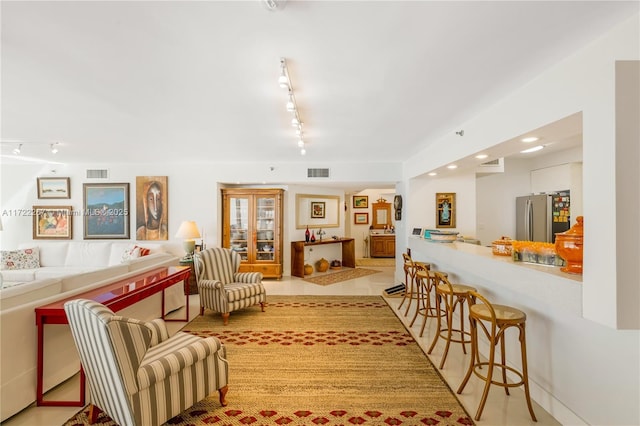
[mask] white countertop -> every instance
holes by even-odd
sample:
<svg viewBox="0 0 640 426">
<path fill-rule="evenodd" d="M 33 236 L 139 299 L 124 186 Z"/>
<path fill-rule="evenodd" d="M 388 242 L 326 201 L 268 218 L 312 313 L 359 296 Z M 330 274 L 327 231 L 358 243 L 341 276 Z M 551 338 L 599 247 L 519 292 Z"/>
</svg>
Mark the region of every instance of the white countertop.
<svg viewBox="0 0 640 426">
<path fill-rule="evenodd" d="M 562 272 L 559 267 L 532 264 L 513 261 L 511 257 L 493 255 L 491 248 L 462 242 L 440 243 L 412 236 L 409 240 L 413 260 L 433 263 L 434 269 L 447 271 L 458 282 L 471 285 L 476 285 L 495 295 L 503 295 L 512 300 L 527 304 L 527 299 L 558 308 L 567 313 L 582 316 L 582 276 Z"/>
</svg>

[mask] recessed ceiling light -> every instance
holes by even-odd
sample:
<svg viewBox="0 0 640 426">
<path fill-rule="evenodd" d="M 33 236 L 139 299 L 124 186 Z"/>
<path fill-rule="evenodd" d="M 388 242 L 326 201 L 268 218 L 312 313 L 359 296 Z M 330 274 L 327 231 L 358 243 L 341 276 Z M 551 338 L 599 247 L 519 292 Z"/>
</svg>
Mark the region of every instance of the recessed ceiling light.
<svg viewBox="0 0 640 426">
<path fill-rule="evenodd" d="M 544 146 L 540 145 L 533 147 L 519 152 L 523 153 L 530 153 L 538 151 L 544 148 Z"/>
<path fill-rule="evenodd" d="M 486 154 L 478 154 L 480 155 L 476 155 L 475 158 L 480 159 L 485 159 L 489 156 Z"/>
<path fill-rule="evenodd" d="M 427 174 L 430 176 L 435 176 L 438 174 L 435 172 L 431 172 Z"/>
<path fill-rule="evenodd" d="M 446 167 L 449 169 L 456 169 L 458 166 L 454 164 L 452 164 Z"/>
<path fill-rule="evenodd" d="M 536 137 L 527 137 L 520 140 L 523 142 L 528 143 L 537 141 L 540 138 Z"/>
</svg>

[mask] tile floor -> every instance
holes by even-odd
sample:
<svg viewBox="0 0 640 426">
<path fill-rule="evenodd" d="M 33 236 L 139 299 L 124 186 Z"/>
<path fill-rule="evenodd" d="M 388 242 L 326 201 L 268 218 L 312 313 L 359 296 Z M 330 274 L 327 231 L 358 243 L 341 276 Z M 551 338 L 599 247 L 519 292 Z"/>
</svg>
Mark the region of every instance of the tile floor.
<svg viewBox="0 0 640 426">
<path fill-rule="evenodd" d="M 268 294 L 277 295 L 381 295 L 383 290 L 399 283 L 394 277 L 394 268 L 369 267 L 383 272 L 327 286 L 320 286 L 306 282 L 300 278 L 292 277 L 285 277 L 281 280 L 265 280 L 265 286 Z M 501 388 L 493 386 L 489 394 L 488 400 L 478 425 L 560 425 L 553 417 L 534 402 L 534 410 L 539 421 L 535 424 L 529 416 L 523 392 L 520 388 L 511 390 L 511 395 L 507 397 Z M 5 426 L 46 426 L 61 425 L 80 409 L 76 407 L 39 407 L 31 406 L 1 424 Z M 466 370 L 470 355 L 464 355 L 459 344 L 452 344 L 444 369 L 440 370 L 442 375 L 452 389 L 456 390 Z M 483 383 L 473 375 L 462 395 L 457 396 L 473 418 L 481 396 Z M 413 327 L 409 328 L 416 340 L 426 352 L 431 342 L 436 321 L 429 319 L 423 338 L 419 337 L 421 318 L 418 318 Z M 77 379 L 73 379 L 51 391 L 47 396 L 58 398 L 77 394 Z M 439 343 L 429 357 L 435 366 L 439 365 L 444 343 Z M 194 317 L 198 314 L 199 301 L 197 295 L 191 295 L 190 300 L 190 316 Z M 406 318 L 404 306 L 399 312 L 399 317 L 408 326 L 412 316 L 412 310 Z M 184 323 L 168 323 L 172 332 L 182 327 Z M 393 298 L 390 303 L 394 308 L 400 304 L 400 298 Z M 184 316 L 179 310 L 175 315 Z"/>
</svg>

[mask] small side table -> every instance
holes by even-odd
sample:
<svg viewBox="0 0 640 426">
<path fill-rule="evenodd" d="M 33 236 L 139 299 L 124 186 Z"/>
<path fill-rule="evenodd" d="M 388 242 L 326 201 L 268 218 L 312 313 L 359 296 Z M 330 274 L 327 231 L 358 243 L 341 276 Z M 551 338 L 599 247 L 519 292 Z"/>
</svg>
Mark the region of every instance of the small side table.
<svg viewBox="0 0 640 426">
<path fill-rule="evenodd" d="M 193 259 L 184 260 L 186 259 L 181 259 L 179 263 L 182 266 L 189 266 L 191 271 L 187 284 L 185 287 L 185 295 L 198 294 L 196 275 Z M 188 292 L 186 291 L 188 286 Z"/>
</svg>

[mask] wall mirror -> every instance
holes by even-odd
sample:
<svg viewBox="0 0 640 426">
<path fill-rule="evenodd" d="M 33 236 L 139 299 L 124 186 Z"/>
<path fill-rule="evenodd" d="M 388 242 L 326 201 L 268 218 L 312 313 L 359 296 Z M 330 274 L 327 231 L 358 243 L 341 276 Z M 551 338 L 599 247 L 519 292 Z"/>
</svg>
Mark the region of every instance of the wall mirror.
<svg viewBox="0 0 640 426">
<path fill-rule="evenodd" d="M 328 228 L 340 226 L 340 218 L 339 214 L 340 196 L 307 194 L 296 194 L 296 229 L 304 229 L 308 226 L 310 228 Z"/>
<path fill-rule="evenodd" d="M 373 215 L 372 222 L 372 229 L 382 229 L 386 226 L 391 226 L 391 203 L 383 202 L 377 202 L 372 204 L 372 211 Z"/>
</svg>

